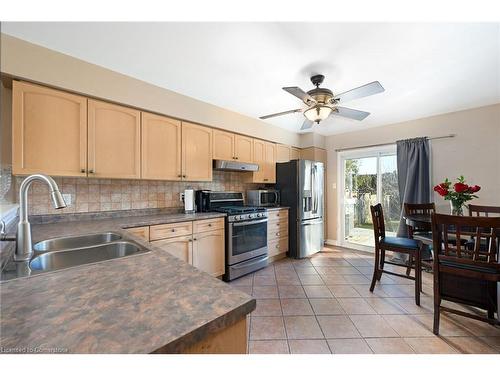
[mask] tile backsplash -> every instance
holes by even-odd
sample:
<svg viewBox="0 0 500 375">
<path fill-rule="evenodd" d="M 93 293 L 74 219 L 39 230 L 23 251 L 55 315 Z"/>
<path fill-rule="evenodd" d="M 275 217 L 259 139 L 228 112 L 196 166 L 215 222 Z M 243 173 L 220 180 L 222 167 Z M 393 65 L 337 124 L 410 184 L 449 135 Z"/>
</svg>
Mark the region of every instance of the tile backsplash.
<svg viewBox="0 0 500 375">
<path fill-rule="evenodd" d="M 34 182 L 29 191 L 29 214 L 33 215 L 92 212 L 152 208 L 182 208 L 183 204 L 179 196 L 186 188 L 191 187 L 195 189 L 206 189 L 224 191 L 245 191 L 257 187 L 261 184 L 244 183 L 244 174 L 239 172 L 213 171 L 213 182 L 186 182 L 139 180 L 124 180 L 56 177 L 54 178 L 63 194 L 71 194 L 71 204 L 66 208 L 57 210 L 52 207 L 47 186 L 38 182 Z M 16 177 L 16 198 L 19 193 L 19 187 L 24 177 Z"/>
</svg>

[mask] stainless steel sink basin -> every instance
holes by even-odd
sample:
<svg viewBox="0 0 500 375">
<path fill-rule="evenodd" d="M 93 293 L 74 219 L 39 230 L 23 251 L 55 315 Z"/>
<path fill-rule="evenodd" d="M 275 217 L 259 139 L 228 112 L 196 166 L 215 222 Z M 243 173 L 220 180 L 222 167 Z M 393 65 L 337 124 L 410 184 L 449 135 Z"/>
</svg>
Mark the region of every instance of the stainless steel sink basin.
<svg viewBox="0 0 500 375">
<path fill-rule="evenodd" d="M 95 263 L 107 260 L 124 257 L 136 254 L 149 252 L 150 251 L 131 241 L 118 241 L 94 246 L 72 249 L 45 252 L 35 256 L 30 263 L 30 269 L 35 273 L 46 272 L 88 264 Z"/>
<path fill-rule="evenodd" d="M 108 243 L 122 239 L 122 235 L 111 232 L 102 233 L 78 236 L 60 237 L 39 242 L 33 246 L 33 250 L 40 252 L 56 251 L 87 247 Z"/>
</svg>

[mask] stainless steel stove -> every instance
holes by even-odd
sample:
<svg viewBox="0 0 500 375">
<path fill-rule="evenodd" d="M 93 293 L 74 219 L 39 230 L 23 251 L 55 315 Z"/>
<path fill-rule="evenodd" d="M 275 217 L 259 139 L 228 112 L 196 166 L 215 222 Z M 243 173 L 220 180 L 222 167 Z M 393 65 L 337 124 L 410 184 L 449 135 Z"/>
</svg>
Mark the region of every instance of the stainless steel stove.
<svg viewBox="0 0 500 375">
<path fill-rule="evenodd" d="M 268 215 L 266 209 L 262 207 L 244 206 L 243 193 L 235 192 L 196 191 L 197 210 L 203 212 L 211 211 L 222 212 L 227 214 L 225 226 L 226 236 L 226 267 L 224 279 L 227 281 L 237 278 L 267 266 L 268 262 L 267 235 L 267 227 Z"/>
</svg>

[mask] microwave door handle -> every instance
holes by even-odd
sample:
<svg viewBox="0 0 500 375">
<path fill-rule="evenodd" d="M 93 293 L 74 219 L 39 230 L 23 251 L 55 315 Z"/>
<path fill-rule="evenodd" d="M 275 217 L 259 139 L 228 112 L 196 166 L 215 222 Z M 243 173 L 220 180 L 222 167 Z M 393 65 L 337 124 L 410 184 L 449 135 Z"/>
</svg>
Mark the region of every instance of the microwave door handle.
<svg viewBox="0 0 500 375">
<path fill-rule="evenodd" d="M 278 202 L 279 200 L 279 195 L 277 191 L 274 192 L 275 196 L 275 204 L 276 206 L 280 203 Z"/>
</svg>

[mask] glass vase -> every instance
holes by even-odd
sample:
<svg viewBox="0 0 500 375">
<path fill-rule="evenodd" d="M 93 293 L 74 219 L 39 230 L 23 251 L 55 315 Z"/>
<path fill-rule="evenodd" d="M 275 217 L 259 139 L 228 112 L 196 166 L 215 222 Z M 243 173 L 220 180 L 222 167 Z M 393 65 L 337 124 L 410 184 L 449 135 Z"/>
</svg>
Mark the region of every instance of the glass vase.
<svg viewBox="0 0 500 375">
<path fill-rule="evenodd" d="M 457 201 L 450 200 L 450 203 L 451 215 L 459 216 L 463 216 L 464 214 L 464 207 L 463 203 L 455 202 Z"/>
</svg>

